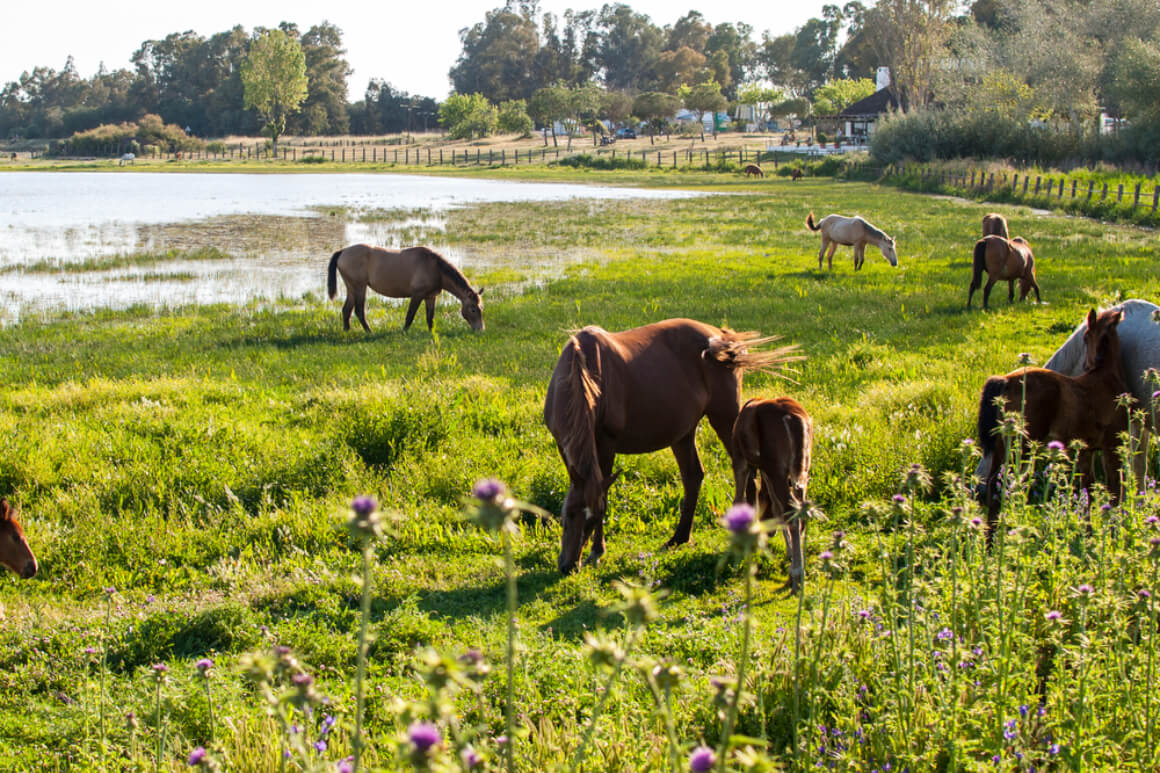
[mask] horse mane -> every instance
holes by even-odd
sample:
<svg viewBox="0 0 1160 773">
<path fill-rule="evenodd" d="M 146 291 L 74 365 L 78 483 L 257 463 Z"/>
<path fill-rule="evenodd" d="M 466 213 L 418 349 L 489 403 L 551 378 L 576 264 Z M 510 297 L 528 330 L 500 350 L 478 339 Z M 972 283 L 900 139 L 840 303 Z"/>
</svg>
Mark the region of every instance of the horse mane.
<svg viewBox="0 0 1160 773">
<path fill-rule="evenodd" d="M 718 362 L 730 369 L 742 373 L 759 371 L 781 376 L 780 369 L 785 363 L 805 359 L 805 355 L 800 353 L 796 344 L 779 347 L 775 349 L 754 351 L 753 349 L 781 339 L 776 335 L 762 337 L 757 331 L 738 332 L 722 327 L 722 335 L 710 337 L 708 346 L 702 353 L 702 358 Z"/>
<path fill-rule="evenodd" d="M 476 292 L 470 285 L 463 273 L 446 258 L 437 252 L 426 247 L 419 247 L 426 255 L 434 260 L 440 271 L 442 276 L 449 280 L 450 286 L 449 291 L 460 298 L 473 298 L 477 296 Z"/>
<path fill-rule="evenodd" d="M 864 218 L 859 217 L 868 233 L 876 239 L 887 241 L 891 241 L 891 238 L 887 234 L 870 223 Z"/>
<path fill-rule="evenodd" d="M 598 494 L 602 489 L 602 474 L 597 454 L 595 432 L 595 419 L 597 404 L 602 392 L 592 375 L 580 337 L 585 334 L 581 331 L 569 338 L 566 346 L 571 355 L 567 385 L 567 398 L 564 402 L 564 430 L 561 444 L 570 474 L 577 478 L 576 483 L 583 487 L 585 494 L 585 506 L 592 506 L 598 497 L 593 495 L 593 488 Z"/>
</svg>

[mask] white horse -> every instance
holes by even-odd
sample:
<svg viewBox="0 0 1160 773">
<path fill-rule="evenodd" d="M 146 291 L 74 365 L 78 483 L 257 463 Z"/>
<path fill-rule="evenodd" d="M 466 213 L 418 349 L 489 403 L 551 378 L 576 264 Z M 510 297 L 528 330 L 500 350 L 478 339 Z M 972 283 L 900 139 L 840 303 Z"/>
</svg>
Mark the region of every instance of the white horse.
<svg viewBox="0 0 1160 773">
<path fill-rule="evenodd" d="M 853 246 L 855 269 L 859 270 L 864 262 L 864 252 L 867 244 L 872 244 L 878 247 L 891 266 L 898 266 L 894 240 L 860 216 L 848 217 L 836 214 L 827 215 L 815 225 L 811 211 L 805 224 L 811 231 L 821 231 L 822 242 L 818 257 L 820 271 L 824 255 L 828 261 L 828 270 L 832 270 L 832 260 L 837 245 Z"/>
<path fill-rule="evenodd" d="M 1149 368 L 1160 369 L 1160 325 L 1153 320 L 1153 315 L 1160 307 L 1145 300 L 1129 299 L 1114 307 L 1123 311 L 1124 315 L 1117 328 L 1121 349 L 1121 361 L 1126 384 L 1137 402 L 1133 408 L 1142 408 L 1147 421 L 1142 427 L 1134 421 L 1130 430 L 1138 448 L 1146 447 L 1151 417 L 1153 387 L 1144 378 Z M 1042 367 L 1073 377 L 1078 377 L 1083 373 L 1086 354 L 1085 333 L 1088 326 L 1085 319 Z M 1132 463 L 1138 485 L 1143 487 L 1147 461 L 1143 454 L 1138 454 Z M 991 463 L 989 456 L 985 456 L 978 464 L 976 475 L 982 480 Z M 1160 412 L 1160 402 L 1155 407 Z"/>
<path fill-rule="evenodd" d="M 119 163 L 122 167 L 125 163 L 134 164 L 135 158 L 135 153 L 126 153 L 121 156 Z"/>
</svg>

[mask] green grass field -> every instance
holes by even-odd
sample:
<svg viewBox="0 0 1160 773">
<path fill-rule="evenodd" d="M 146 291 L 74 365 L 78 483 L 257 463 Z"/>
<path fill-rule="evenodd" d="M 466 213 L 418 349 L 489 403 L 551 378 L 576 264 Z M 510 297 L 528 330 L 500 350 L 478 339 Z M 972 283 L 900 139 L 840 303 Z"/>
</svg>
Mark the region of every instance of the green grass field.
<svg viewBox="0 0 1160 773">
<path fill-rule="evenodd" d="M 1033 244 L 1045 305 L 1009 304 L 997 285 L 989 312 L 965 309 L 971 252 L 987 205 L 827 179 L 740 181 L 736 175 L 682 172 L 600 173 L 536 169 L 533 178 L 698 188 L 718 195 L 681 201 L 478 206 L 450 213 L 445 241 L 493 268 L 469 278 L 485 287 L 485 333 L 473 334 L 445 295 L 431 336 L 419 324 L 403 335 L 400 306 L 369 303 L 371 334 L 341 331 L 340 302 L 324 300 L 322 254 L 318 295 L 277 304 L 64 315 L 0 330 L 0 491 L 17 503 L 42 569 L 34 580 L 0 579 L 0 769 L 138 770 L 182 768 L 191 749 L 203 745 L 230 770 L 274 770 L 290 748 L 286 769 L 332 770 L 351 748 L 361 556 L 345 527 L 351 497 L 371 493 L 394 518 L 375 554 L 365 763 L 385 769 L 465 769 L 456 749 L 472 738 L 488 769 L 500 769 L 504 711 L 505 583 L 499 540 L 461 519 L 463 503 L 477 479 L 498 476 L 518 498 L 558 513 L 568 480 L 540 414 L 547 381 L 568 331 L 592 323 L 614 331 L 677 315 L 783 337 L 808 355 L 784 381 L 760 374 L 746 379 L 746 396 L 794 395 L 812 413 L 817 427 L 810 496 L 826 518 L 809 525 L 806 592 L 801 600 L 786 593 L 782 541 L 763 557 L 748 605 L 742 567 L 726 560 L 729 536 L 717 523 L 733 495 L 726 455 L 707 426 L 698 437 L 706 475 L 691 545 L 663 552 L 682 492 L 671 453 L 619 458 L 625 472 L 609 494 L 608 553 L 598 568 L 558 577 L 559 527 L 528 518 L 513 542 L 520 600 L 515 681 L 519 770 L 567 768 L 598 702 L 604 700 L 584 770 L 684 769 L 693 745 L 718 745 L 722 722 L 710 677 L 734 675 L 741 635 L 752 622 L 751 663 L 736 728 L 754 768 L 929 769 L 1021 769 L 1152 769 L 1157 762 L 1152 682 L 1156 616 L 1136 589 L 1155 587 L 1156 553 L 1147 542 L 1155 500 L 1098 517 L 1088 537 L 1072 509 L 1013 503 L 1009 552 L 986 554 L 964 523 L 971 507 L 943 475 L 960 471 L 984 378 L 1013 369 L 1021 351 L 1042 363 L 1092 306 L 1160 295 L 1155 231 L 1010 208 L 1008 221 Z M 242 672 L 246 653 L 289 645 L 329 701 L 286 735 Z M 803 226 L 808 211 L 862 214 L 897 239 L 900 266 L 893 270 L 873 247 L 856 275 L 848 248 L 839 248 L 833 273 L 817 271 L 818 237 Z M 639 634 L 615 681 L 591 664 L 584 634 L 604 630 L 623 645 L 629 633 L 623 613 L 606 614 L 622 577 L 666 591 L 658 619 Z M 453 657 L 477 647 L 492 668 L 479 690 L 446 691 L 435 701 L 421 666 L 426 647 Z M 440 719 L 446 742 L 418 760 L 404 738 L 408 722 L 422 716 Z M 681 667 L 667 714 L 642 677 L 656 660 Z M 891 506 L 903 472 L 917 461 L 938 479 L 934 491 Z M 1037 717 L 1044 651 L 1059 663 Z M 837 531 L 842 556 L 824 569 L 818 557 Z M 338 718 L 321 751 L 314 748 L 326 713 Z M 208 695 L 193 663 L 214 659 Z M 1064 610 L 1064 625 L 1044 628 L 1045 609 Z M 164 685 L 154 682 L 155 663 L 170 667 Z M 1070 589 L 1093 583 L 1093 600 Z"/>
</svg>

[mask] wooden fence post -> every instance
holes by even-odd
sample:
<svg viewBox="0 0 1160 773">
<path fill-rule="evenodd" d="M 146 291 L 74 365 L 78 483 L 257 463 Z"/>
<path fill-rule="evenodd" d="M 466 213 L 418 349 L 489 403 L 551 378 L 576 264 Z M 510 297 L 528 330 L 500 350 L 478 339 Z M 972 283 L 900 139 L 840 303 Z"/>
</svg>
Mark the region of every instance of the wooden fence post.
<svg viewBox="0 0 1160 773">
<path fill-rule="evenodd" d="M 1153 197 L 1152 208 L 1152 212 L 1154 215 L 1157 211 L 1159 205 L 1160 207 L 1160 182 L 1158 182 L 1154 190 Z"/>
<path fill-rule="evenodd" d="M 1103 183 L 1101 197 L 1101 202 L 1106 200 L 1108 191 L 1108 184 L 1106 181 Z"/>
<path fill-rule="evenodd" d="M 1094 181 L 1089 180 L 1089 183 L 1086 200 L 1090 203 L 1094 192 Z"/>
<path fill-rule="evenodd" d="M 1041 182 L 1041 176 L 1036 176 L 1036 183 L 1034 193 L 1035 196 L 1038 196 L 1040 192 Z"/>
<path fill-rule="evenodd" d="M 1133 210 L 1138 207 L 1139 203 L 1141 185 L 1138 181 L 1135 186 L 1134 196 L 1133 203 Z"/>
<path fill-rule="evenodd" d="M 1072 183 L 1071 196 L 1072 200 L 1076 199 L 1077 187 L 1077 181 L 1073 179 Z"/>
<path fill-rule="evenodd" d="M 1121 203 L 1123 199 L 1123 185 L 1122 183 L 1118 185 L 1117 194 L 1117 203 Z"/>
</svg>

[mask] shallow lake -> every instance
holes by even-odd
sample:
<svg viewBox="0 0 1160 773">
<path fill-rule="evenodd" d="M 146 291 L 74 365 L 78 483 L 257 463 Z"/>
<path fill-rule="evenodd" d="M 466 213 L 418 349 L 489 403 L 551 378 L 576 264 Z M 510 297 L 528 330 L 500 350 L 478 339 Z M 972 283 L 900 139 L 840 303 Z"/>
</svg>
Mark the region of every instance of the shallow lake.
<svg viewBox="0 0 1160 773">
<path fill-rule="evenodd" d="M 35 173 L 0 173 L 0 320 L 10 323 L 30 313 L 56 309 L 122 308 L 132 305 L 176 306 L 194 303 L 242 303 L 255 299 L 296 298 L 323 287 L 326 260 L 333 251 L 349 243 L 368 242 L 395 247 L 398 230 L 418 217 L 425 232 L 440 231 L 439 215 L 451 208 L 486 202 L 557 201 L 588 199 L 681 198 L 700 195 L 692 192 L 384 174 Z M 208 247 L 229 255 L 225 258 L 155 262 L 106 262 L 110 257 L 173 252 L 180 256 Z M 437 244 L 429 242 L 468 271 L 472 258 Z M 359 222 L 358 213 L 378 213 L 374 218 Z"/>
</svg>

